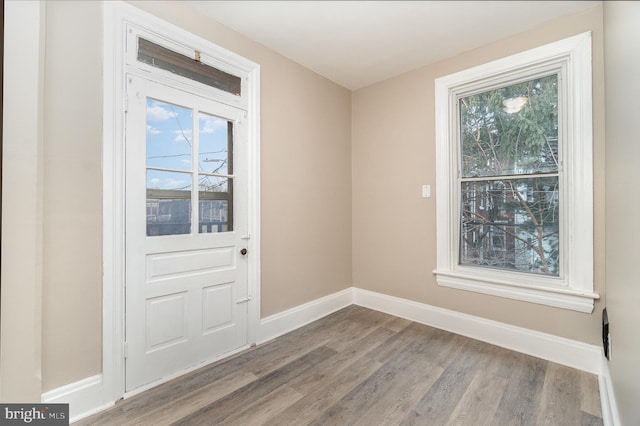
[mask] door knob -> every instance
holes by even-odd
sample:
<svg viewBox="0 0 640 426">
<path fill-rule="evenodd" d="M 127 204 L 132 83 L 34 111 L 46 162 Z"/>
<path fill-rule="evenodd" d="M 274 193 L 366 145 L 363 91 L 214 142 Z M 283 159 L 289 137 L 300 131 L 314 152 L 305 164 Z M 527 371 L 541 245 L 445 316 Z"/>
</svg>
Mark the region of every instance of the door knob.
<svg viewBox="0 0 640 426">
<path fill-rule="evenodd" d="M 246 248 L 242 248 L 240 251 L 241 256 L 242 255 L 246 255 L 248 251 L 247 250 Z"/>
</svg>

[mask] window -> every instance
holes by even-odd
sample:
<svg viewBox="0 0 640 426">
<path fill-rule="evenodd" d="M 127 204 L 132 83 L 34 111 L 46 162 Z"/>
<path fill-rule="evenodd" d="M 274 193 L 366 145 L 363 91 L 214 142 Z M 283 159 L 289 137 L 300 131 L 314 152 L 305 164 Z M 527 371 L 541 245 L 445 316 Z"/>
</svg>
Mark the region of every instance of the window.
<svg viewBox="0 0 640 426">
<path fill-rule="evenodd" d="M 146 171 L 147 197 L 146 204 L 147 236 L 192 234 L 192 208 L 196 210 L 197 234 L 233 231 L 233 123 L 223 118 L 147 97 L 146 148 Z"/>
<path fill-rule="evenodd" d="M 593 270 L 592 133 L 591 124 L 591 35 L 586 33 L 441 78 L 436 80 L 437 230 L 437 268 L 434 272 L 439 285 L 587 312 L 593 311 Z"/>
<path fill-rule="evenodd" d="M 460 171 L 456 185 L 461 197 L 460 212 L 460 264 L 554 276 L 559 276 L 560 249 L 559 232 L 560 219 L 559 208 L 558 94 L 559 69 L 558 72 L 478 93 L 462 95 L 457 98 L 458 115 L 457 120 Z M 494 250 L 493 243 L 497 238 L 505 238 L 509 251 Z"/>
</svg>

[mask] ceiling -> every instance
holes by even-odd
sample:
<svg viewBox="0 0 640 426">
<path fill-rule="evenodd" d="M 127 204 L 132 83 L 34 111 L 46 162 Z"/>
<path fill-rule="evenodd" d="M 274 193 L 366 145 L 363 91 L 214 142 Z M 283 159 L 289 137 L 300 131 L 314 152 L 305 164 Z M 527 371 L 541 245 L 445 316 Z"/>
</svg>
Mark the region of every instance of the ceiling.
<svg viewBox="0 0 640 426">
<path fill-rule="evenodd" d="M 230 28 L 272 49 L 286 57 L 349 89 L 354 90 L 512 35 L 526 31 L 563 16 L 575 14 L 600 4 L 602 1 L 204 1 L 200 0 L 183 2 Z"/>
</svg>

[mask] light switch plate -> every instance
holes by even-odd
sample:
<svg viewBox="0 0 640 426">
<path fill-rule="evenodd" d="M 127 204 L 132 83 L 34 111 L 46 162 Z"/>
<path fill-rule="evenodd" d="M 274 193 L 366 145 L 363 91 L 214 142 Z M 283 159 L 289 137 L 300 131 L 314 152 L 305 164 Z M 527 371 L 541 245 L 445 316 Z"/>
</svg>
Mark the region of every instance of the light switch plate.
<svg viewBox="0 0 640 426">
<path fill-rule="evenodd" d="M 422 197 L 425 198 L 430 198 L 431 196 L 430 185 L 423 185 L 422 188 Z"/>
</svg>

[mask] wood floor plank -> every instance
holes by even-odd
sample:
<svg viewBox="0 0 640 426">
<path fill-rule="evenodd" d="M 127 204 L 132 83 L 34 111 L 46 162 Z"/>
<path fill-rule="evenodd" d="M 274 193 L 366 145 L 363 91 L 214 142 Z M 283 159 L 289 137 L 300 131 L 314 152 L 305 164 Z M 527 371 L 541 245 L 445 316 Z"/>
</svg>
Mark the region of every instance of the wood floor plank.
<svg viewBox="0 0 640 426">
<path fill-rule="evenodd" d="M 339 376 L 347 369 L 353 368 L 354 364 L 359 363 L 371 346 L 376 344 L 387 336 L 392 333 L 389 329 L 377 328 L 373 332 L 352 341 L 352 345 L 339 352 L 322 362 L 309 369 L 306 373 L 295 378 L 288 385 L 292 387 L 305 395 L 314 392 Z"/>
<path fill-rule="evenodd" d="M 433 346 L 422 340 L 417 340 L 403 348 L 402 352 L 386 363 L 370 377 L 350 392 L 314 423 L 319 424 L 326 424 L 330 421 L 340 420 L 340 424 L 356 424 L 362 417 L 364 413 L 373 412 L 377 413 L 377 417 L 384 416 L 378 408 L 381 406 L 390 405 L 389 400 L 399 401 L 397 390 L 410 388 L 409 383 L 417 376 L 423 377 L 424 382 L 435 381 L 440 374 L 436 367 L 431 363 L 428 351 L 433 351 Z M 381 402 L 387 395 L 393 395 L 385 402 Z M 406 395 L 405 398 L 412 399 L 414 395 Z M 424 375 L 425 370 L 428 370 L 428 375 Z M 430 387 L 425 386 L 424 390 Z"/>
<path fill-rule="evenodd" d="M 224 420 L 224 424 L 230 426 L 264 425 L 271 423 L 271 419 L 283 411 L 292 404 L 301 399 L 304 396 L 287 385 L 283 385 L 261 398 L 249 407 L 235 413 Z"/>
<path fill-rule="evenodd" d="M 85 419 L 76 423 L 80 425 L 92 425 L 133 424 L 141 417 L 150 412 L 155 412 L 170 404 L 176 399 L 176 395 L 189 395 L 193 393 L 201 392 L 211 383 L 220 383 L 224 386 L 227 377 L 241 377 L 247 374 L 242 370 L 244 362 L 249 362 L 255 356 L 260 356 L 261 351 L 254 355 L 248 354 L 206 367 L 153 388 L 153 391 L 147 391 L 125 400 L 118 401 L 115 407 L 107 411 L 102 417 Z"/>
<path fill-rule="evenodd" d="M 602 426 L 603 424 L 603 419 L 600 417 L 595 416 L 584 412 L 582 412 L 582 419 L 580 425 L 583 426 Z"/>
<path fill-rule="evenodd" d="M 597 418 L 602 418 L 602 415 L 600 399 L 598 378 L 594 375 L 582 372 L 580 374 L 580 384 L 578 388 L 581 393 L 581 410 L 586 413 Z"/>
<path fill-rule="evenodd" d="M 179 425 L 367 425 L 508 425 L 602 425 L 597 377 L 593 375 L 410 321 L 357 306 L 350 306 L 264 344 L 200 369 L 118 403 L 113 408 L 78 422 L 82 425 L 148 426 Z"/>
<path fill-rule="evenodd" d="M 374 406 L 361 413 L 354 424 L 364 426 L 377 425 L 381 426 L 388 425 L 395 425 L 411 410 L 443 372 L 442 368 L 434 365 L 427 360 L 418 358 L 414 363 L 411 368 L 399 373 L 394 379 L 381 397 L 376 402 Z"/>
<path fill-rule="evenodd" d="M 305 370 L 335 353 L 332 349 L 322 347 L 312 351 L 265 376 L 261 377 L 257 380 L 204 407 L 181 419 L 173 424 L 186 426 L 197 425 L 208 425 L 221 423 L 228 417 L 242 409 L 248 408 L 261 398 L 286 383 L 293 378 L 304 373 Z"/>
<path fill-rule="evenodd" d="M 549 363 L 545 376 L 545 380 L 542 391 L 538 419 L 538 424 L 561 425 L 569 425 L 580 424 L 582 420 L 582 416 L 580 396 L 581 393 L 578 387 L 580 383 L 580 371 L 558 365 L 559 364 Z"/>
<path fill-rule="evenodd" d="M 408 345 L 413 344 L 418 341 L 430 342 L 431 345 L 443 347 L 455 337 L 452 333 L 448 333 L 428 326 L 416 323 L 412 323 L 402 329 L 395 335 L 383 342 L 373 351 L 371 351 L 371 356 L 375 359 L 383 363 L 388 361 L 402 352 Z"/>
<path fill-rule="evenodd" d="M 365 325 L 383 326 L 384 324 L 389 322 L 392 316 L 389 315 L 382 312 L 370 310 L 365 308 L 352 313 L 349 317 L 350 320 Z"/>
<path fill-rule="evenodd" d="M 174 399 L 169 403 L 152 411 L 144 411 L 143 415 L 136 418 L 134 424 L 139 424 L 148 425 L 152 424 L 157 425 L 157 419 L 162 419 L 162 424 L 170 424 L 183 418 L 217 400 L 257 380 L 257 377 L 252 373 L 240 370 L 238 372 L 230 374 L 219 380 L 214 381 L 207 385 L 197 390 L 184 395 L 174 394 Z"/>
<path fill-rule="evenodd" d="M 518 412 L 513 405 L 508 410 L 509 419 L 501 418 L 498 422 L 497 418 L 504 416 L 500 411 L 506 407 L 504 399 L 511 379 L 515 377 L 520 377 L 523 369 L 524 355 L 496 346 L 480 343 L 482 350 L 476 354 L 479 357 L 477 367 L 478 372 L 472 381 L 456 407 L 448 422 L 451 425 L 481 425 L 504 424 L 523 424 L 520 419 L 516 419 L 513 415 Z M 518 386 L 527 386 L 530 384 L 519 381 Z M 542 374 L 540 381 L 540 390 L 543 382 L 544 374 Z M 521 387 L 515 391 L 521 391 Z M 509 392 L 509 396 L 515 395 Z"/>
<path fill-rule="evenodd" d="M 451 362 L 430 389 L 418 403 L 414 411 L 406 420 L 404 424 L 445 424 L 448 420 L 477 372 L 477 364 L 485 359 L 486 347 L 484 343 L 468 339 L 464 344 L 464 348 Z"/>
<path fill-rule="evenodd" d="M 489 426 L 494 424 L 494 417 L 508 382 L 505 378 L 496 375 L 489 370 L 481 370 L 474 377 L 466 391 L 462 396 L 449 419 L 447 425 Z"/>
<path fill-rule="evenodd" d="M 536 358 L 521 354 L 516 354 L 519 360 L 508 379 L 507 385 L 502 397 L 495 416 L 495 424 L 514 424 L 526 426 L 536 424 L 539 404 L 545 378 L 548 362 Z"/>
<path fill-rule="evenodd" d="M 379 325 L 381 327 L 386 328 L 391 330 L 395 332 L 399 332 L 400 331 L 412 323 L 411 321 L 406 319 L 392 316 L 388 314 L 388 320 Z"/>
<path fill-rule="evenodd" d="M 381 328 L 379 326 L 372 324 L 361 323 L 349 320 L 344 323 L 349 326 L 349 331 L 353 331 L 358 330 L 358 333 L 348 332 L 334 335 L 331 339 L 331 341 L 326 343 L 326 346 L 339 352 L 345 350 L 345 348 L 352 347 L 354 340 L 354 336 L 365 336 Z"/>
<path fill-rule="evenodd" d="M 374 360 L 365 358 L 355 363 L 352 368 L 346 369 L 340 374 L 328 383 L 324 382 L 306 395 L 305 397 L 296 402 L 272 420 L 274 425 L 308 425 L 316 421 L 332 406 L 341 399 L 354 388 L 377 371 L 382 365 Z"/>
<path fill-rule="evenodd" d="M 368 356 L 382 363 L 386 362 L 402 351 L 407 346 L 414 341 L 415 334 L 412 338 L 410 329 L 407 333 L 404 329 L 399 332 L 393 334 L 386 339 L 381 341 L 369 350 Z M 405 328 L 410 328 L 411 324 L 410 325 Z"/>
<path fill-rule="evenodd" d="M 312 328 L 306 333 L 296 333 L 297 338 L 293 339 L 289 336 L 281 340 L 271 343 L 275 345 L 288 348 L 287 349 L 274 351 L 270 356 L 263 356 L 260 363 L 255 363 L 252 372 L 258 376 L 266 375 L 297 358 L 315 349 L 335 341 L 341 337 L 347 335 L 352 335 L 359 325 L 346 319 L 345 321 L 335 322 L 327 321 L 327 326 L 319 330 Z"/>
</svg>

